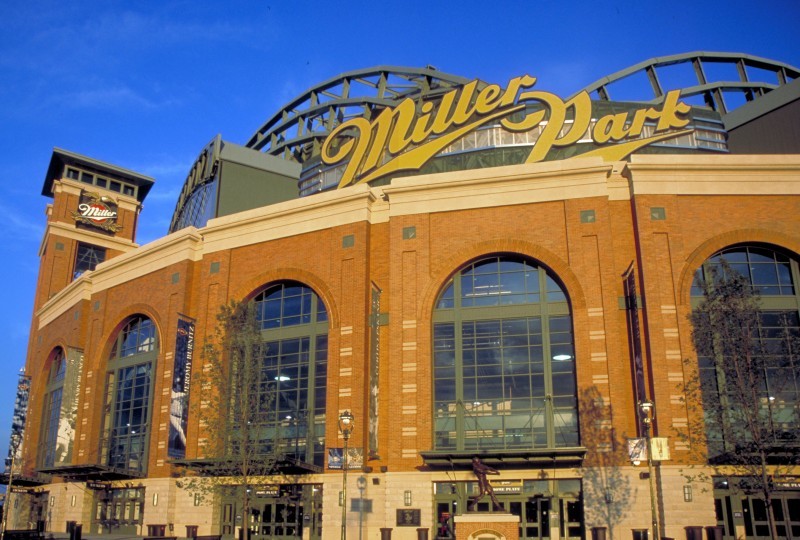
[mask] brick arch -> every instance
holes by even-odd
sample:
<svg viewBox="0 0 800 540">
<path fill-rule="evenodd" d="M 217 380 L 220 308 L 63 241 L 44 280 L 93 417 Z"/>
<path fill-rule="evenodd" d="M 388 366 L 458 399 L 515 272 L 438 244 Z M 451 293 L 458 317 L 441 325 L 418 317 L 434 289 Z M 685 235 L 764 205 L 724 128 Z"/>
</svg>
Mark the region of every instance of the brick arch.
<svg viewBox="0 0 800 540">
<path fill-rule="evenodd" d="M 776 248 L 791 251 L 796 257 L 800 250 L 800 239 L 791 237 L 783 233 L 764 229 L 742 229 L 724 233 L 710 238 L 696 247 L 694 251 L 687 257 L 678 282 L 679 305 L 689 305 L 691 288 L 695 272 L 711 255 L 729 246 L 740 244 L 766 244 Z"/>
<path fill-rule="evenodd" d="M 43 349 L 47 351 L 47 355 L 42 366 L 41 376 L 32 378 L 36 381 L 34 387 L 33 380 L 31 386 L 31 392 L 38 396 L 42 396 L 50 381 L 50 367 L 52 366 L 56 349 L 61 349 L 64 355 L 65 361 L 67 357 L 67 346 L 62 337 L 58 337 L 48 342 Z"/>
<path fill-rule="evenodd" d="M 50 347 L 49 352 L 45 361 L 44 368 L 44 372 L 48 374 L 47 379 L 49 383 L 49 372 L 52 366 L 52 364 L 55 358 L 55 353 L 57 349 L 61 350 L 64 359 L 66 362 L 67 354 L 67 347 L 61 344 L 61 340 L 59 339 L 57 344 Z"/>
<path fill-rule="evenodd" d="M 422 312 L 420 320 L 430 320 L 434 307 L 435 300 L 449 278 L 466 265 L 475 260 L 490 255 L 516 255 L 535 260 L 550 270 L 553 275 L 560 280 L 564 287 L 573 313 L 586 305 L 585 295 L 577 277 L 567 263 L 560 257 L 551 251 L 536 244 L 524 241 L 511 239 L 499 239 L 479 242 L 461 249 L 455 254 L 437 261 L 431 271 L 431 279 L 422 296 Z"/>
<path fill-rule="evenodd" d="M 56 349 L 60 348 L 63 352 L 65 358 L 68 347 L 62 337 L 57 337 L 46 344 L 42 349 L 47 351 L 45 360 L 43 366 L 45 372 L 49 372 L 50 367 L 52 362 L 54 358 L 54 353 Z"/>
<path fill-rule="evenodd" d="M 101 355 L 100 359 L 107 364 L 109 359 L 112 343 L 116 343 L 116 337 L 130 318 L 136 315 L 142 315 L 147 317 L 152 321 L 155 326 L 158 338 L 157 343 L 158 347 L 156 353 L 158 358 L 161 354 L 163 350 L 163 341 L 165 333 L 164 325 L 161 321 L 155 309 L 146 304 L 140 303 L 136 303 L 127 306 L 122 310 L 113 316 L 119 319 L 117 323 L 109 332 L 104 333 L 102 337 Z"/>
<path fill-rule="evenodd" d="M 231 297 L 235 299 L 250 299 L 270 284 L 283 281 L 294 281 L 302 283 L 312 289 L 323 302 L 327 310 L 329 329 L 338 327 L 339 320 L 338 311 L 332 292 L 326 281 L 317 275 L 304 269 L 289 267 L 271 269 L 248 279 L 241 284 L 232 289 Z"/>
</svg>

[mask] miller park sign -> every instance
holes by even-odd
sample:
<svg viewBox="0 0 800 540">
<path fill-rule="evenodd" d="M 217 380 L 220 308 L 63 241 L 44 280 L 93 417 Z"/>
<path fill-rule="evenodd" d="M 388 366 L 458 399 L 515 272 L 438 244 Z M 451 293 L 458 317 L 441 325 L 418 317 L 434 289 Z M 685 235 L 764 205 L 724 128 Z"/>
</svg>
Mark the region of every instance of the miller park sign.
<svg viewBox="0 0 800 540">
<path fill-rule="evenodd" d="M 589 136 L 594 143 L 603 146 L 575 157 L 600 156 L 606 161 L 618 161 L 647 145 L 690 133 L 692 129 L 683 129 L 689 122 L 690 106 L 679 101 L 680 90 L 669 91 L 659 105 L 602 116 L 592 124 L 592 102 L 586 90 L 565 101 L 551 93 L 530 89 L 536 84 L 537 78 L 525 75 L 511 79 L 505 90 L 493 83 L 478 90 L 479 81 L 475 80 L 447 92 L 437 99 L 418 103 L 413 98 L 406 98 L 397 105 L 383 109 L 372 121 L 362 117 L 352 119 L 337 126 L 324 141 L 321 154 L 322 163 L 332 166 L 347 163 L 338 187 L 366 183 L 396 172 L 418 170 L 441 151 L 461 137 L 484 125 L 498 121 L 502 127 L 511 132 L 527 132 L 543 123 L 539 136 L 525 162 L 534 163 L 544 160 L 551 149 L 573 145 Z M 644 126 L 647 121 L 655 125 L 650 136 L 643 137 Z M 526 105 L 539 105 L 526 113 Z"/>
</svg>

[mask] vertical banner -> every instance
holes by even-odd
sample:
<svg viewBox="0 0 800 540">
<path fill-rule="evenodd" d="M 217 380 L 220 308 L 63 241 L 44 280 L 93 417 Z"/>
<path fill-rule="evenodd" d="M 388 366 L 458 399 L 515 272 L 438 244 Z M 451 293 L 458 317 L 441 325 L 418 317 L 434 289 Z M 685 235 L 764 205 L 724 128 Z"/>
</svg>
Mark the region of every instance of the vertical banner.
<svg viewBox="0 0 800 540">
<path fill-rule="evenodd" d="M 21 469 L 21 463 L 20 459 L 22 452 L 22 443 L 25 429 L 31 383 L 30 378 L 20 373 L 12 420 L 9 449 L 8 456 L 5 463 L 5 471 L 8 472 L 18 473 Z"/>
<path fill-rule="evenodd" d="M 634 394 L 637 401 L 636 409 L 638 418 L 639 433 L 644 433 L 644 427 L 638 405 L 647 399 L 645 389 L 646 385 L 644 373 L 643 356 L 641 344 L 641 333 L 639 321 L 639 315 L 635 272 L 635 268 L 632 264 L 624 278 L 624 285 L 628 323 L 628 330 L 632 363 L 634 387 Z"/>
<path fill-rule="evenodd" d="M 186 451 L 186 433 L 188 425 L 189 396 L 194 344 L 195 325 L 193 320 L 179 316 L 177 325 L 176 344 L 175 348 L 170 410 L 170 423 L 168 443 L 168 456 L 172 458 L 184 458 Z"/>
<path fill-rule="evenodd" d="M 379 382 L 380 332 L 380 303 L 381 291 L 373 285 L 371 297 L 370 330 L 370 361 L 369 384 L 368 453 L 368 459 L 378 459 L 378 454 Z"/>
<path fill-rule="evenodd" d="M 78 413 L 78 405 L 80 394 L 80 380 L 84 355 L 82 350 L 76 349 L 67 349 L 65 360 L 67 364 L 63 387 L 63 391 L 58 425 L 57 444 L 54 466 L 72 465 L 72 455 L 75 438 L 75 432 Z"/>
</svg>

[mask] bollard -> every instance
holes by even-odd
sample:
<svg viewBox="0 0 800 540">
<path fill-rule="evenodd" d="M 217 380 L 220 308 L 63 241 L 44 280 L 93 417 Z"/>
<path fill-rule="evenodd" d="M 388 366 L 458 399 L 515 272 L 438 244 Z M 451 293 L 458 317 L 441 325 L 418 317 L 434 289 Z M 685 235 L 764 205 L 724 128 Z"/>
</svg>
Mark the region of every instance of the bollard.
<svg viewBox="0 0 800 540">
<path fill-rule="evenodd" d="M 703 526 L 685 526 L 686 534 L 686 540 L 703 540 Z"/>
<path fill-rule="evenodd" d="M 724 528 L 720 526 L 705 526 L 707 540 L 722 540 L 724 533 Z"/>
<path fill-rule="evenodd" d="M 606 536 L 607 528 L 605 527 L 591 527 L 591 536 L 592 540 L 606 540 Z"/>
<path fill-rule="evenodd" d="M 390 528 L 380 528 L 381 538 L 381 540 L 391 540 L 392 530 L 394 529 Z"/>
<path fill-rule="evenodd" d="M 417 533 L 417 540 L 428 540 L 428 535 L 429 533 L 428 528 L 418 528 L 416 529 Z"/>
</svg>

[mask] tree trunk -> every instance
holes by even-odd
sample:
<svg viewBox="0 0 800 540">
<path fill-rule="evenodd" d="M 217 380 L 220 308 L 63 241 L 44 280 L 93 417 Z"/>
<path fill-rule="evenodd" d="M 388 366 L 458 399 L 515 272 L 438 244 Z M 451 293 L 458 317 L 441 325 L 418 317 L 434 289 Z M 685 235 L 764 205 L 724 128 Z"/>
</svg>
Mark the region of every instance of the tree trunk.
<svg viewBox="0 0 800 540">
<path fill-rule="evenodd" d="M 772 505 L 772 490 L 769 481 L 767 467 L 766 455 L 763 449 L 760 453 L 760 461 L 762 476 L 762 487 L 769 525 L 771 540 L 777 540 L 778 538 L 777 530 L 774 513 Z"/>
</svg>

